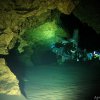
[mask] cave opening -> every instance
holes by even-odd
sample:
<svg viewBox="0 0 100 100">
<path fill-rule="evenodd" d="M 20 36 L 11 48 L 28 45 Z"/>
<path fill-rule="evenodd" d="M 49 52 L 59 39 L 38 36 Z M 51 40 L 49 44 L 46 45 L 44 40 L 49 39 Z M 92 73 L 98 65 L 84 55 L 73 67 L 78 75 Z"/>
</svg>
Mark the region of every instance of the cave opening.
<svg viewBox="0 0 100 100">
<path fill-rule="evenodd" d="M 24 52 L 20 53 L 19 53 L 18 49 L 19 43 L 16 44 L 15 48 L 13 48 L 10 52 L 8 56 L 6 56 L 6 60 L 8 65 L 11 70 L 17 77 L 19 81 L 19 86 L 23 95 L 26 97 L 27 97 L 27 95 L 25 89 L 25 82 L 29 81 L 26 78 L 25 80 L 26 74 L 28 69 L 31 69 L 36 67 L 40 65 L 48 65 L 48 66 L 52 64 L 57 63 L 57 59 L 58 59 L 55 54 L 55 53 L 52 52 L 50 47 L 52 42 L 56 42 L 59 40 L 60 40 L 60 42 L 63 37 L 65 40 L 69 39 L 73 37 L 73 33 L 75 29 L 78 29 L 79 31 L 79 37 L 78 44 L 79 48 L 83 49 L 87 49 L 88 53 L 89 52 L 96 50 L 99 50 L 99 46 L 100 47 L 98 43 L 100 43 L 100 35 L 97 34 L 95 30 L 87 24 L 82 22 L 76 17 L 72 14 L 68 15 L 61 14 L 60 16 L 59 27 L 62 28 L 61 30 L 57 30 L 57 31 L 53 29 L 55 28 L 57 27 L 52 27 L 47 28 L 46 34 L 44 36 L 41 34 L 35 36 L 36 40 L 36 42 L 34 38 L 32 38 L 32 34 L 29 36 L 25 35 L 30 32 L 31 33 L 33 29 L 29 30 L 26 33 L 23 37 L 23 39 L 26 39 L 29 43 L 31 45 L 29 45 L 24 48 Z M 57 32 L 61 31 L 60 32 L 57 36 L 58 37 L 54 37 L 55 34 L 53 34 L 51 34 L 53 30 L 54 30 L 54 32 L 53 33 L 56 31 Z M 41 26 L 38 31 L 40 32 L 34 31 L 37 33 L 42 33 L 41 29 Z M 59 34 L 62 34 L 60 33 L 64 33 L 64 35 L 61 35 L 60 39 L 57 38 L 59 38 Z M 51 31 L 47 29 L 53 28 Z M 44 31 L 45 30 L 45 26 L 44 25 L 42 28 L 44 27 Z M 49 25 L 47 22 L 46 26 Z M 67 32 L 69 34 L 66 36 Z M 54 25 L 54 23 L 50 24 L 53 25 Z M 48 40 L 50 39 L 48 38 L 52 38 L 52 39 Z M 43 39 L 43 40 L 41 39 L 42 37 Z M 56 41 L 55 39 L 57 39 L 57 41 Z M 49 33 L 47 33 L 48 31 Z M 50 35 L 48 34 L 50 33 Z M 53 39 L 55 40 L 51 40 Z M 31 40 L 32 39 L 34 40 Z M 63 29 L 63 31 L 62 30 Z"/>
<path fill-rule="evenodd" d="M 100 50 L 100 45 L 98 44 L 100 41 L 100 35 L 92 28 L 94 27 L 89 26 L 88 23 L 81 22 L 73 13 L 69 15 L 60 14 L 62 15 L 60 17 L 61 21 L 61 25 L 65 30 L 69 32 L 71 37 L 72 37 L 74 29 L 78 29 L 79 31 L 79 42 L 78 40 L 79 44 L 79 47 L 83 49 L 87 49 L 88 51 L 99 50 Z"/>
</svg>

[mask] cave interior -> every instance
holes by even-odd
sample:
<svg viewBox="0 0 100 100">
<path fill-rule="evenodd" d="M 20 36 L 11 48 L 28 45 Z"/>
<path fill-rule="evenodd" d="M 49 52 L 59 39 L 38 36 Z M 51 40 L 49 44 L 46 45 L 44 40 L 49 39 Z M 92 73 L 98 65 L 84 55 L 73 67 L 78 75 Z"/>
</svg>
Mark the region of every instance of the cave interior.
<svg viewBox="0 0 100 100">
<path fill-rule="evenodd" d="M 4 56 L 7 62 L 7 64 L 12 71 L 17 77 L 19 81 L 19 85 L 22 93 L 25 97 L 27 97 L 24 89 L 24 83 L 23 79 L 25 76 L 27 68 L 35 67 L 41 65 L 51 65 L 55 63 L 57 63 L 57 59 L 56 54 L 53 53 L 50 48 L 51 42 L 46 44 L 46 45 L 41 44 L 41 43 L 36 46 L 33 45 L 29 46 L 31 47 L 27 46 L 24 48 L 24 52 L 20 53 L 19 53 L 18 49 L 19 43 L 17 42 L 15 47 L 11 50 L 10 51 L 9 55 L 5 56 Z M 100 43 L 100 35 L 91 27 L 86 23 L 81 22 L 72 12 L 70 15 L 66 15 L 61 13 L 59 17 L 59 21 L 57 18 L 58 22 L 56 24 L 61 28 L 63 29 L 65 33 L 70 33 L 69 36 L 65 37 L 61 37 L 61 38 L 65 38 L 67 40 L 68 38 L 72 38 L 73 36 L 74 29 L 78 29 L 79 31 L 79 37 L 78 44 L 79 48 L 84 49 L 85 49 L 89 52 L 95 51 L 96 50 L 100 50 L 100 45 L 97 43 Z M 76 62 L 77 64 L 77 61 L 73 62 L 75 63 Z M 47 43 L 49 41 L 48 39 Z M 24 38 L 26 38 L 25 36 Z M 39 38 L 41 38 L 40 36 Z M 99 64 L 98 65 L 99 67 Z"/>
<path fill-rule="evenodd" d="M 91 26 L 87 23 L 79 19 L 73 12 L 68 15 L 61 12 L 60 12 L 56 9 L 57 10 L 52 10 L 50 11 L 51 15 L 51 18 L 49 18 L 44 22 L 43 22 L 38 25 L 34 26 L 34 25 L 26 29 L 25 29 L 24 33 L 21 34 L 21 39 L 17 40 L 14 47 L 9 50 L 9 54 L 8 55 L 4 55 L 0 54 L 0 58 L 5 58 L 7 65 L 17 78 L 19 81 L 19 86 L 22 94 L 27 98 L 28 98 L 28 94 L 26 93 L 25 86 L 27 84 L 27 80 L 25 80 L 25 79 L 27 75 L 27 71 L 34 69 L 35 70 L 40 70 L 40 67 L 38 69 L 38 66 L 54 66 L 55 65 L 60 67 L 65 66 L 67 67 L 67 64 L 72 64 L 72 66 L 79 64 L 78 66 L 83 67 L 83 65 L 85 66 L 85 70 L 87 73 L 86 69 L 86 65 L 87 67 L 89 63 L 91 67 L 91 68 L 87 69 L 88 71 L 92 69 L 93 71 L 98 76 L 97 78 L 99 81 L 99 77 L 100 57 L 100 34 Z M 83 97 L 81 93 L 81 97 L 85 98 L 85 100 L 87 100 L 96 96 L 99 95 L 100 91 L 100 87 L 98 84 L 100 83 L 98 80 L 97 84 L 98 88 L 94 88 L 93 86 L 93 89 L 89 88 L 90 89 L 88 94 L 85 94 L 85 92 L 83 90 L 85 96 Z M 76 39 L 75 42 L 77 46 L 77 47 L 74 48 L 76 53 L 78 49 L 81 54 L 80 54 L 82 57 L 81 56 L 79 60 L 76 56 L 77 55 L 79 56 L 79 54 L 72 53 L 74 52 L 72 45 L 74 44 L 70 44 L 66 46 L 67 43 L 71 43 L 70 40 L 73 40 Z M 91 57 L 89 58 L 84 57 L 84 55 L 82 54 L 85 49 L 87 54 L 92 54 L 92 58 L 94 54 L 96 56 L 92 59 Z M 18 9 L 18 8 L 14 10 L 17 10 L 19 14 L 22 11 L 26 11 L 24 12 L 25 14 L 27 13 L 27 9 Z M 68 57 L 66 58 L 66 55 L 61 54 L 57 54 L 62 50 L 58 48 L 63 48 L 65 51 L 63 53 L 67 54 Z M 71 56 L 75 55 L 74 60 L 68 56 L 72 55 Z M 93 81 L 91 78 L 92 83 L 96 80 L 94 75 Z M 53 52 L 52 45 L 54 49 L 55 50 L 59 50 Z M 96 69 L 94 70 L 95 65 L 97 67 L 98 71 Z M 76 32 L 78 35 L 73 34 Z M 56 99 L 49 99 L 52 100 L 58 100 Z M 71 54 L 70 55 L 70 51 L 72 50 Z M 61 43 L 64 42 L 65 42 L 65 44 Z M 79 68 L 80 72 L 82 71 Z M 85 79 L 82 76 L 83 80 Z M 75 100 L 73 99 L 68 99 L 71 100 Z M 92 72 L 92 71 L 90 72 L 91 74 Z M 15 1 L 17 0 L 12 0 Z M 31 13 L 31 8 L 30 11 Z M 0 35 L 2 34 L 1 32 Z M 95 54 L 96 53 L 97 51 L 97 54 Z M 78 97 L 77 100 L 79 99 Z"/>
</svg>

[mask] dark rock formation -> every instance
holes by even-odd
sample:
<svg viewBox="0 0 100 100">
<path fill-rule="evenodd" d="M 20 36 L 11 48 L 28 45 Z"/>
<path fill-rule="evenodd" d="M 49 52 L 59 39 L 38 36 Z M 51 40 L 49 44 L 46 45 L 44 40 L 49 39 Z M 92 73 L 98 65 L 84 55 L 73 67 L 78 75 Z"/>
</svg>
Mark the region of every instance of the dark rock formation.
<svg viewBox="0 0 100 100">
<path fill-rule="evenodd" d="M 80 3 L 79 4 L 74 11 L 74 14 L 84 23 L 88 23 L 88 25 L 92 27 L 93 29 L 94 27 L 94 30 L 98 33 L 100 33 L 100 6 L 99 8 L 100 4 L 99 0 L 80 0 Z"/>
</svg>

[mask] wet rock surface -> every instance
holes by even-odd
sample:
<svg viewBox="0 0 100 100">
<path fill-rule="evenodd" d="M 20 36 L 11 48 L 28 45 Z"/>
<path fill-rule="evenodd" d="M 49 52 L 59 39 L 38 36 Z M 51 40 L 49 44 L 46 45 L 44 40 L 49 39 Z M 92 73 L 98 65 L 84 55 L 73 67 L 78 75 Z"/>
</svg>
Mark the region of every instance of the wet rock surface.
<svg viewBox="0 0 100 100">
<path fill-rule="evenodd" d="M 19 82 L 16 77 L 11 71 L 6 64 L 4 59 L 2 58 L 0 58 L 0 94 L 14 95 L 20 95 L 21 94 L 20 91 L 18 83 L 19 83 Z"/>
<path fill-rule="evenodd" d="M 73 2 L 73 0 L 49 0 L 51 1 L 45 0 L 26 0 L 28 1 L 22 0 L 4 0 L 0 2 L 0 19 L 1 17 L 0 24 L 0 54 L 8 54 L 8 53 L 11 48 L 9 48 L 9 42 L 13 45 L 15 44 L 15 42 L 17 40 L 21 41 L 21 34 L 23 34 L 25 30 L 25 29 L 38 26 L 39 25 L 46 22 L 47 20 L 52 19 L 52 10 L 57 9 L 61 12 L 66 14 L 70 14 L 78 3 Z M 6 34 L 9 34 L 9 37 L 8 37 L 5 35 L 2 38 L 2 34 L 5 34 L 5 31 L 6 29 Z M 7 44 L 6 42 L 1 39 L 3 39 L 7 41 Z M 10 37 L 11 37 L 10 40 L 7 39 Z M 11 41 L 13 38 L 14 41 Z M 9 27 L 9 31 L 8 29 Z M 3 42 L 2 44 L 2 40 Z"/>
</svg>

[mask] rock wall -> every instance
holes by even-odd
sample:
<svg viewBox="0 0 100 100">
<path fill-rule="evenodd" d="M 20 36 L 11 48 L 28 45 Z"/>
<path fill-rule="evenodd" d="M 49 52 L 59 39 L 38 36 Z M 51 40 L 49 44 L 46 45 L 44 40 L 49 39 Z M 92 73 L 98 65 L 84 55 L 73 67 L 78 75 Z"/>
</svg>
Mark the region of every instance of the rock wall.
<svg viewBox="0 0 100 100">
<path fill-rule="evenodd" d="M 91 27 L 99 34 L 100 34 L 100 6 L 99 8 L 100 4 L 99 0 L 80 0 L 80 2 L 76 9 L 75 8 L 74 13 L 78 19 L 79 18 L 83 23 L 86 23 Z"/>
<path fill-rule="evenodd" d="M 20 95 L 21 94 L 20 91 L 18 83 L 19 83 L 19 82 L 16 77 L 10 70 L 6 64 L 4 59 L 2 58 L 0 58 L 0 94 L 14 95 Z"/>
<path fill-rule="evenodd" d="M 0 54 L 6 55 L 10 52 L 8 51 L 13 48 L 16 41 L 17 40 L 19 39 L 20 41 L 20 34 L 23 34 L 24 30 L 28 28 L 37 26 L 47 21 L 47 20 L 52 19 L 52 10 L 56 9 L 63 13 L 68 14 L 70 14 L 78 3 L 77 0 L 2 0 L 0 3 Z"/>
</svg>

